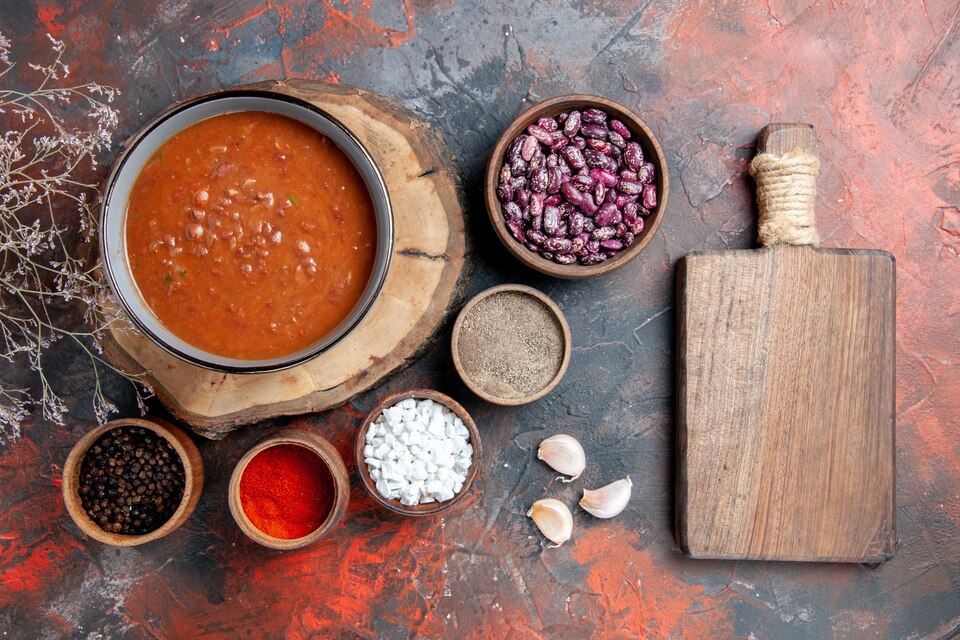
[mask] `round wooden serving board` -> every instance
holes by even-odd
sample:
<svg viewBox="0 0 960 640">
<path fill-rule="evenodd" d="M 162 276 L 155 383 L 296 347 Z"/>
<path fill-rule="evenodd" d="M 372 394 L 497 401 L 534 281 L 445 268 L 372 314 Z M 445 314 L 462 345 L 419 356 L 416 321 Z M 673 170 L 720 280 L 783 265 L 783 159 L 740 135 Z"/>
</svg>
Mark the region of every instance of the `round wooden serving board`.
<svg viewBox="0 0 960 640">
<path fill-rule="evenodd" d="M 413 362 L 435 341 L 437 331 L 447 316 L 462 300 L 466 290 L 467 263 L 461 171 L 441 136 L 426 123 L 390 99 L 355 88 L 305 80 L 260 83 L 249 88 L 275 91 L 308 100 L 346 124 L 373 156 L 386 180 L 395 215 L 395 243 L 391 266 L 380 297 L 362 324 L 346 339 L 326 353 L 292 369 L 274 373 L 250 375 L 223 374 L 196 367 L 167 354 L 134 329 L 112 330 L 103 346 L 107 358 L 114 365 L 131 372 L 144 371 L 160 400 L 174 416 L 205 437 L 219 439 L 240 425 L 272 417 L 318 411 L 340 405 Z"/>
</svg>

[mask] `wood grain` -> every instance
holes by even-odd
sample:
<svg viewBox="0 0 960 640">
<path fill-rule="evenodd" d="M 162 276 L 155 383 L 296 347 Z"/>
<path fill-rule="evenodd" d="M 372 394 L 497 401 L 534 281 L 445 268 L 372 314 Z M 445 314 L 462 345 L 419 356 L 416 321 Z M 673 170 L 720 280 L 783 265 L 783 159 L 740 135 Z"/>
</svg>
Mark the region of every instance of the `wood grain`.
<svg viewBox="0 0 960 640">
<path fill-rule="evenodd" d="M 892 255 L 881 251 L 812 248 L 808 246 L 772 246 L 757 250 L 697 252 L 682 258 L 678 271 L 678 446 L 677 527 L 681 548 L 693 557 L 866 562 L 879 562 L 892 556 L 896 542 L 894 500 L 895 273 Z M 773 131 L 760 140 L 778 140 L 778 149 L 799 144 L 796 134 Z"/>
<path fill-rule="evenodd" d="M 145 370 L 160 400 L 177 418 L 205 437 L 221 438 L 240 425 L 278 416 L 323 410 L 344 403 L 414 361 L 436 340 L 438 328 L 463 299 L 469 270 L 464 220 L 462 174 L 440 135 L 401 106 L 381 96 L 345 86 L 300 80 L 264 83 L 251 86 L 296 96 L 323 108 L 350 128 L 372 154 L 386 180 L 395 215 L 395 243 L 391 266 L 380 297 L 366 318 L 350 336 L 327 352 L 289 371 L 252 375 L 231 375 L 204 370 L 171 356 L 134 330 L 112 331 L 104 347 L 108 360 L 129 372 Z"/>
</svg>

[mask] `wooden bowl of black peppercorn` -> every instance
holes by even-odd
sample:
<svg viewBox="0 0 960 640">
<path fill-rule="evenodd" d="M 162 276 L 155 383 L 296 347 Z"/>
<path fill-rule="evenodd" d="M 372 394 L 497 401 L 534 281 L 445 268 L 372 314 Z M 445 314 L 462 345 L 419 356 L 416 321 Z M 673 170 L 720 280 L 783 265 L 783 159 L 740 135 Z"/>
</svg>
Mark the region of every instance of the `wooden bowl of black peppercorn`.
<svg viewBox="0 0 960 640">
<path fill-rule="evenodd" d="M 135 546 L 158 539 L 175 530 L 189 518 L 199 500 L 203 483 L 203 466 L 199 451 L 191 439 L 179 428 L 159 419 L 126 418 L 109 422 L 89 432 L 72 449 L 64 465 L 62 487 L 65 505 L 71 518 L 86 535 L 103 543 L 116 546 Z"/>
</svg>

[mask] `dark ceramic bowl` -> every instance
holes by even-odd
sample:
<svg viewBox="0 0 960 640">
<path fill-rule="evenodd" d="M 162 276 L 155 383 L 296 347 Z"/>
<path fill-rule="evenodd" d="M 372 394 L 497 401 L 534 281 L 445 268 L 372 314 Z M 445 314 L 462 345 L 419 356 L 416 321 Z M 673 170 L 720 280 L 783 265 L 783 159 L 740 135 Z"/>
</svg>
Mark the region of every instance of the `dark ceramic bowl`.
<svg viewBox="0 0 960 640">
<path fill-rule="evenodd" d="M 121 307 L 135 326 L 158 346 L 177 357 L 198 366 L 227 373 L 257 373 L 280 370 L 297 365 L 331 348 L 346 337 L 364 318 L 378 297 L 389 268 L 394 238 L 393 214 L 385 181 L 371 156 L 354 134 L 329 114 L 306 101 L 278 93 L 254 90 L 230 90 L 207 95 L 176 105 L 155 119 L 127 143 L 107 180 L 101 214 L 101 257 L 109 283 Z M 200 349 L 170 332 L 158 319 L 143 299 L 128 266 L 125 227 L 126 210 L 131 190 L 143 166 L 165 142 L 178 132 L 202 120 L 219 115 L 239 111 L 252 111 L 276 113 L 304 123 L 330 139 L 350 158 L 365 184 L 374 206 L 377 230 L 377 245 L 373 270 L 363 294 L 349 315 L 334 330 L 312 345 L 281 357 L 256 360 L 245 360 L 220 356 Z"/>
<path fill-rule="evenodd" d="M 569 279 L 583 279 L 607 274 L 622 267 L 639 255 L 652 240 L 664 218 L 668 201 L 669 181 L 666 162 L 662 149 L 650 128 L 634 113 L 619 103 L 597 96 L 583 95 L 568 95 L 545 100 L 517 116 L 500 137 L 488 164 L 485 179 L 485 199 L 488 215 L 498 237 L 511 254 L 530 268 L 553 277 Z M 657 188 L 658 204 L 645 219 L 644 229 L 631 246 L 617 253 L 614 257 L 596 265 L 560 264 L 542 257 L 514 239 L 507 229 L 496 192 L 500 170 L 503 164 L 506 151 L 513 140 L 541 117 L 553 117 L 562 113 L 591 107 L 601 109 L 625 124 L 632 134 L 632 140 L 641 143 L 647 162 L 653 163 L 655 170 L 654 184 Z"/>
</svg>

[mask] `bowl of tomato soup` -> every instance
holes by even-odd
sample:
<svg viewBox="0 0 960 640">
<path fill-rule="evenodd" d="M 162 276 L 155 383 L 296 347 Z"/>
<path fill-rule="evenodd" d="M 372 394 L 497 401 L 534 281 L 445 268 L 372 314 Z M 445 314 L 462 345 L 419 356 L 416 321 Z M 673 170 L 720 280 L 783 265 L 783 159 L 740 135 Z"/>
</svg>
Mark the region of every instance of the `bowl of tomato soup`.
<svg viewBox="0 0 960 640">
<path fill-rule="evenodd" d="M 389 268 L 394 236 L 392 210 L 385 182 L 370 153 L 342 123 L 310 103 L 289 96 L 254 90 L 233 90 L 198 98 L 178 105 L 157 118 L 128 143 L 108 179 L 101 217 L 101 252 L 110 286 L 130 320 L 157 345 L 185 361 L 210 369 L 235 373 L 272 371 L 294 366 L 334 346 L 358 326 L 376 301 Z"/>
</svg>

